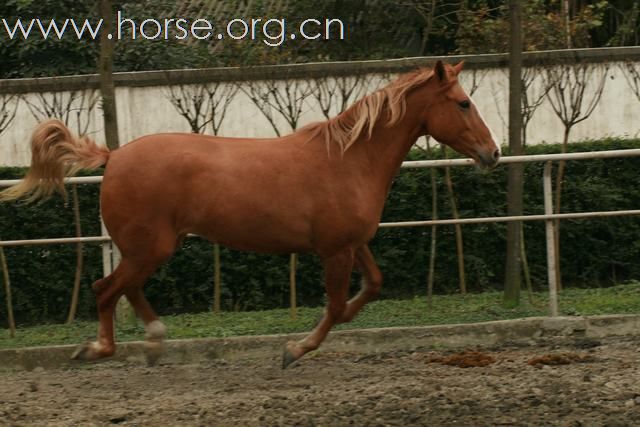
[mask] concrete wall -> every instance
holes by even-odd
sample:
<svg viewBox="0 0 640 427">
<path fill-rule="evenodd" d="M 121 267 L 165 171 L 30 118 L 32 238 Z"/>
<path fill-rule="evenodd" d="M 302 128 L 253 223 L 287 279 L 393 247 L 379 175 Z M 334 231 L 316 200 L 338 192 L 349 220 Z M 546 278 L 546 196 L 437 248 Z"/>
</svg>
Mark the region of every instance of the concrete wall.
<svg viewBox="0 0 640 427">
<path fill-rule="evenodd" d="M 127 142 L 146 134 L 164 132 L 186 132 L 190 130 L 187 121 L 180 116 L 169 100 L 168 87 L 156 73 L 152 73 L 155 79 L 141 79 L 140 73 L 129 73 L 131 76 L 118 85 L 116 92 L 121 142 Z M 637 118 L 640 112 L 640 101 L 630 89 L 622 66 L 624 62 L 617 56 L 610 56 L 615 60 L 607 62 L 609 73 L 602 97 L 591 118 L 577 125 L 572 132 L 570 140 L 598 139 L 609 136 L 637 136 L 640 132 Z M 90 96 L 97 96 L 94 79 L 85 83 L 72 82 L 72 78 L 36 79 L 28 82 L 0 81 L 0 93 L 23 92 L 15 119 L 0 137 L 0 165 L 19 166 L 28 165 L 30 156 L 29 137 L 37 121 L 28 105 L 40 105 L 43 98 L 52 100 L 52 88 L 91 88 L 83 90 Z M 500 142 L 507 144 L 508 90 L 508 75 L 502 57 L 487 63 L 484 58 L 465 58 L 470 68 L 461 75 L 461 84 L 470 92 L 475 77 L 477 86 L 473 98 Z M 269 137 L 275 134 L 273 128 L 246 94 L 240 89 L 231 103 L 219 134 L 230 136 Z M 388 79 L 417 65 L 433 63 L 433 58 L 418 58 L 401 61 L 383 61 L 371 63 L 352 63 L 348 66 L 332 67 L 337 75 L 368 72 L 367 92 L 373 91 Z M 528 129 L 528 143 L 533 144 L 562 141 L 563 125 L 555 115 L 549 102 L 545 101 L 537 111 Z M 98 104 L 90 114 L 83 113 L 83 122 L 88 121 L 87 132 L 100 142 L 103 141 L 101 112 Z M 232 70 L 236 76 L 233 83 L 246 87 L 247 83 L 242 81 L 244 76 L 253 83 L 264 84 L 258 78 L 270 77 L 269 73 L 253 68 L 246 70 Z M 300 125 L 324 119 L 314 97 L 309 97 L 306 102 Z M 587 83 L 585 101 L 592 97 L 596 83 L 595 79 Z M 273 76 L 282 77 L 282 67 L 265 67 Z M 285 134 L 291 130 L 283 119 L 278 119 L 277 126 Z M 306 73 L 299 65 L 294 75 L 297 79 Z M 70 91 L 58 92 L 58 98 L 69 99 Z M 70 118 L 71 127 L 77 129 L 74 110 Z M 212 82 L 218 70 L 203 78 Z M 601 67 L 602 56 L 591 66 Z M 165 72 L 167 84 L 174 83 Z M 312 77 L 317 70 L 308 67 Z M 540 77 L 534 87 L 542 85 Z M 77 101 L 71 109 L 80 108 Z M 278 82 L 281 86 L 287 84 L 285 80 Z M 199 75 L 195 80 L 202 79 L 202 69 Z M 449 63 L 459 58 L 450 58 Z"/>
</svg>

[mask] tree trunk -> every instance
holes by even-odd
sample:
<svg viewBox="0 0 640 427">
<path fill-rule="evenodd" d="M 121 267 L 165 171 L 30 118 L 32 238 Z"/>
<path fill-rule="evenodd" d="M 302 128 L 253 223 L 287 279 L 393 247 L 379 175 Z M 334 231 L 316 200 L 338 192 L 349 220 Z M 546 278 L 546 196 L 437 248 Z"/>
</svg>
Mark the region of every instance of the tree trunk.
<svg viewBox="0 0 640 427">
<path fill-rule="evenodd" d="M 77 309 L 83 266 L 83 245 L 80 241 L 76 246 L 76 254 L 77 256 L 75 276 L 71 302 L 67 320 L 67 324 L 70 324 L 74 321 Z M 72 191 L 73 207 L 76 237 L 82 237 L 82 232 L 80 214 L 79 200 L 76 183 L 72 187 Z"/>
<path fill-rule="evenodd" d="M 566 161 L 560 161 L 558 165 L 558 169 L 556 181 L 555 198 L 555 213 L 557 214 L 561 213 L 561 204 L 563 185 L 566 167 Z M 556 267 L 556 276 L 557 290 L 561 292 L 562 286 L 562 281 L 560 261 L 560 220 L 556 219 L 554 222 L 554 242 L 557 260 Z M 568 149 L 568 141 L 571 128 L 569 127 L 565 127 L 562 148 L 562 153 L 566 153 Z"/>
<path fill-rule="evenodd" d="M 524 227 L 521 223 L 520 234 L 520 241 L 521 255 L 522 267 L 524 275 L 525 281 L 529 302 L 533 305 L 533 293 L 532 284 L 526 251 L 525 239 L 524 234 Z"/>
<path fill-rule="evenodd" d="M 221 309 L 221 275 L 220 252 L 220 244 L 214 244 L 214 305 L 213 309 L 216 314 L 219 314 Z"/>
<path fill-rule="evenodd" d="M 100 89 L 102 97 L 102 106 L 104 119 L 105 135 L 106 143 L 109 149 L 113 150 L 119 147 L 119 141 L 115 89 L 113 78 L 113 67 L 114 41 L 108 38 L 113 32 L 113 11 L 111 5 L 111 0 L 99 0 L 100 14 L 103 20 L 103 27 L 100 39 L 100 50 L 99 71 Z"/>
<path fill-rule="evenodd" d="M 533 293 L 531 277 L 527 254 L 526 249 L 526 243 L 524 231 L 524 223 L 520 223 L 520 245 L 521 251 L 520 255 L 521 259 L 521 265 L 523 273 L 525 279 L 525 283 L 528 294 L 529 302 L 533 305 Z M 523 151 L 526 146 L 526 129 L 527 125 L 523 122 L 522 131 L 522 141 Z"/>
<path fill-rule="evenodd" d="M 564 28 L 566 44 L 566 49 L 572 49 L 572 40 L 570 26 L 571 17 L 570 16 L 570 9 L 569 0 L 562 0 L 562 11 L 561 11 L 563 19 Z"/>
<path fill-rule="evenodd" d="M 459 277 L 459 287 L 461 295 L 466 295 L 467 290 L 466 283 L 465 265 L 464 258 L 464 247 L 462 230 L 462 226 L 459 224 L 455 224 L 456 251 Z M 449 200 L 452 212 L 453 219 L 458 220 L 459 218 L 459 212 L 457 206 L 453 184 L 449 167 L 445 167 L 445 178 Z M 442 146 L 446 159 L 447 155 L 446 150 L 444 146 Z"/>
<path fill-rule="evenodd" d="M 431 230 L 430 255 L 429 260 L 429 267 L 427 285 L 427 298 L 428 306 L 432 308 L 433 296 L 433 290 L 435 270 L 435 264 L 437 245 L 437 225 L 432 225 Z M 432 200 L 432 220 L 437 220 L 438 218 L 437 184 L 436 175 L 437 172 L 435 168 L 431 168 L 431 178 Z"/>
<path fill-rule="evenodd" d="M 290 284 L 290 315 L 293 320 L 297 319 L 297 297 L 296 278 L 296 274 L 298 259 L 298 254 L 290 254 L 290 276 L 289 280 Z"/>
<path fill-rule="evenodd" d="M 100 89 L 102 98 L 102 105 L 104 124 L 104 130 L 107 147 L 111 150 L 117 149 L 120 145 L 119 141 L 118 126 L 115 92 L 115 87 L 113 79 L 113 67 L 114 41 L 108 37 L 113 33 L 113 12 L 111 0 L 99 0 L 99 10 L 103 23 L 100 41 L 99 76 Z M 132 307 L 125 298 L 121 298 L 116 307 L 116 319 L 118 323 L 128 323 L 135 322 L 135 313 Z M 114 269 L 118 266 L 114 265 Z"/>
<path fill-rule="evenodd" d="M 522 87 L 522 46 L 521 13 L 521 3 L 517 0 L 510 0 L 509 4 L 511 33 L 509 65 L 509 146 L 511 155 L 521 155 L 523 151 L 522 142 L 522 113 L 521 109 Z M 504 302 L 507 307 L 514 307 L 519 305 L 521 284 L 520 233 L 521 222 L 510 222 L 507 226 L 507 255 L 505 271 L 505 287 Z M 523 194 L 523 167 L 519 164 L 509 165 L 508 175 L 507 208 L 509 216 L 522 216 Z"/>
<path fill-rule="evenodd" d="M 14 338 L 16 334 L 16 328 L 13 309 L 12 300 L 12 296 L 10 279 L 8 267 L 5 254 L 3 247 L 0 247 L 0 264 L 2 268 L 6 302 L 8 323 L 11 338 Z"/>
</svg>

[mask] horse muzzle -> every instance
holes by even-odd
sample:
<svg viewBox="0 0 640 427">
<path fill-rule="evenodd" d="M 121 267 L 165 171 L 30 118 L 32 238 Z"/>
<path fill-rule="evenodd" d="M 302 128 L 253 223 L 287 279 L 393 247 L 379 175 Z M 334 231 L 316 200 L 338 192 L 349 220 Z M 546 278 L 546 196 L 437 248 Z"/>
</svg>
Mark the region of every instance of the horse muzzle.
<svg viewBox="0 0 640 427">
<path fill-rule="evenodd" d="M 484 151 L 478 152 L 478 156 L 476 159 L 477 164 L 479 165 L 481 169 L 490 170 L 495 168 L 498 164 L 501 157 L 501 152 L 499 148 L 488 151 Z"/>
</svg>

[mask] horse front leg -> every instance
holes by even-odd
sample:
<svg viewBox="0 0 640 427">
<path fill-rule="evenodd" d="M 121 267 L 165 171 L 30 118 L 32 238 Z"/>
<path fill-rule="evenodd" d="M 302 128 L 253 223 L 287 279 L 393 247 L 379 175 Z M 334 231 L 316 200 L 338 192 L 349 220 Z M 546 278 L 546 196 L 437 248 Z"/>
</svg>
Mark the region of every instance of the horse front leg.
<svg viewBox="0 0 640 427">
<path fill-rule="evenodd" d="M 346 308 L 349 289 L 349 282 L 354 263 L 354 251 L 349 248 L 323 260 L 323 264 L 325 273 L 325 286 L 328 299 L 328 303 L 323 317 L 311 333 L 301 341 L 297 342 L 289 342 L 286 347 L 283 357 L 283 369 L 295 361 L 299 359 L 305 354 L 318 348 L 324 340 L 333 326 L 340 321 Z"/>
</svg>

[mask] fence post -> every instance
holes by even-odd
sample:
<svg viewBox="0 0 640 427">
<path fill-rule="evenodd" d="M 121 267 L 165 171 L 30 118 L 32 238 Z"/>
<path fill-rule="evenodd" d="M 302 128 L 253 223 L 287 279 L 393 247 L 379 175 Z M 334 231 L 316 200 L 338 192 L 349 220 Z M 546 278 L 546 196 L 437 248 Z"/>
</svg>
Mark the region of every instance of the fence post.
<svg viewBox="0 0 640 427">
<path fill-rule="evenodd" d="M 558 301 L 557 292 L 556 271 L 557 255 L 555 249 L 554 235 L 555 235 L 554 219 L 545 219 L 546 231 L 547 266 L 548 270 L 549 300 L 549 306 L 550 316 L 554 317 L 558 316 Z M 545 215 L 553 215 L 553 197 L 551 177 L 552 161 L 546 161 L 544 168 L 543 179 L 544 197 Z"/>
</svg>

